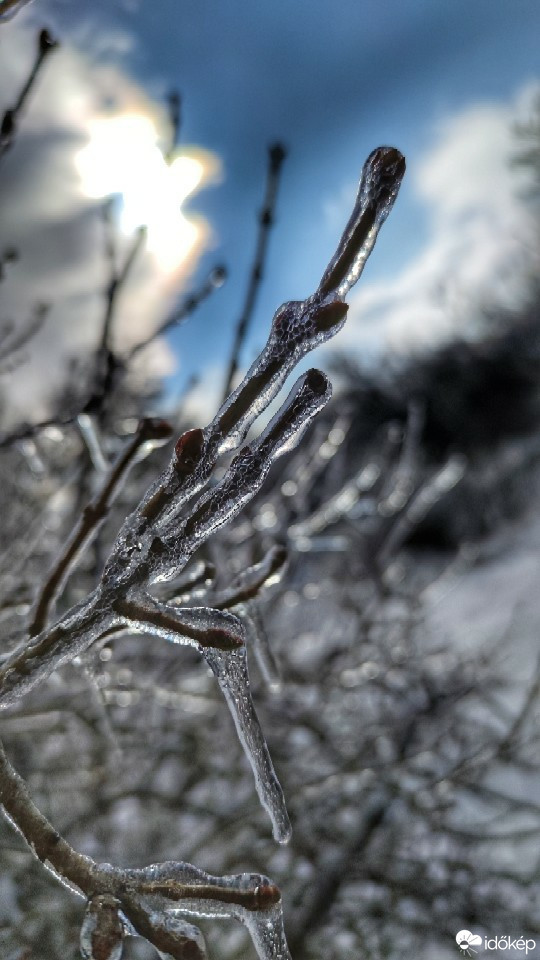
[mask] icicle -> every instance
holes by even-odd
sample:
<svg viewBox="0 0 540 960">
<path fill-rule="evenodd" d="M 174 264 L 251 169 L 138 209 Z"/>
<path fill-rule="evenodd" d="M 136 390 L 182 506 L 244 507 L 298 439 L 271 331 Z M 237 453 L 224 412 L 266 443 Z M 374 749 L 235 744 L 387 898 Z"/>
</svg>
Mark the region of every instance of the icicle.
<svg viewBox="0 0 540 960">
<path fill-rule="evenodd" d="M 244 922 L 248 929 L 260 960 L 292 960 L 286 941 L 281 903 L 276 905 L 267 911 L 246 915 Z"/>
<path fill-rule="evenodd" d="M 89 902 L 81 928 L 80 941 L 80 948 L 82 960 L 121 960 L 123 950 L 124 926 L 120 913 L 120 903 L 110 896 L 96 896 Z"/>
<path fill-rule="evenodd" d="M 233 718 L 239 738 L 254 772 L 257 792 L 272 821 L 274 838 L 283 844 L 289 840 L 291 831 L 282 790 L 277 779 L 251 696 L 244 639 L 244 629 L 239 619 L 231 613 L 207 608 L 177 608 L 160 603 L 147 595 L 133 594 L 127 600 L 119 602 L 118 609 L 134 630 L 160 636 L 171 642 L 191 644 L 198 649 L 217 678 Z"/>
<path fill-rule="evenodd" d="M 207 648 L 202 651 L 204 657 L 217 679 L 232 715 L 238 736 L 253 770 L 257 792 L 263 806 L 267 811 L 272 822 L 274 839 L 280 843 L 287 843 L 291 836 L 291 828 L 281 787 L 275 773 L 266 742 L 260 726 L 251 695 L 247 664 L 246 649 L 242 648 L 224 653 L 212 648 Z"/>
<path fill-rule="evenodd" d="M 272 691 L 277 692 L 281 686 L 281 679 L 278 666 L 271 647 L 267 633 L 262 622 L 259 610 L 254 602 L 249 602 L 238 607 L 238 612 L 246 629 L 246 644 L 249 649 L 253 650 L 260 672 L 265 683 Z"/>
</svg>

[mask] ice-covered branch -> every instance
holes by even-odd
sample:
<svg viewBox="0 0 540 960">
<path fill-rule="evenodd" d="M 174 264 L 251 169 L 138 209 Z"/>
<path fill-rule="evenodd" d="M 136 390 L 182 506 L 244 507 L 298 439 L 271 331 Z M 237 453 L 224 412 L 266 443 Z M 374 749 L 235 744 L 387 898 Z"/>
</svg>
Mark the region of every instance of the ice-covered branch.
<svg viewBox="0 0 540 960">
<path fill-rule="evenodd" d="M 215 877 L 184 862 L 167 862 L 138 869 L 124 869 L 98 863 L 76 851 L 57 831 L 35 805 L 23 780 L 13 768 L 0 743 L 0 802 L 11 823 L 20 833 L 35 855 L 65 886 L 89 902 L 81 934 L 82 956 L 92 957 L 91 949 L 100 936 L 102 947 L 121 943 L 124 935 L 141 935 L 161 951 L 178 960 L 204 960 L 206 953 L 200 931 L 189 924 L 181 924 L 177 915 L 238 919 L 248 927 L 260 960 L 288 960 L 289 956 L 284 935 L 280 891 L 267 877 L 256 874 Z M 101 956 L 113 957 L 113 952 Z"/>
<path fill-rule="evenodd" d="M 161 636 L 169 640 L 195 644 L 217 678 L 233 716 L 237 731 L 254 771 L 259 797 L 272 818 L 275 838 L 285 842 L 291 830 L 283 798 L 251 699 L 242 624 L 223 608 L 252 597 L 283 563 L 282 553 L 275 555 L 241 579 L 218 603 L 221 608 L 184 608 L 161 602 L 148 593 L 153 584 L 178 577 L 197 550 L 222 526 L 232 521 L 261 488 L 276 458 L 294 448 L 309 424 L 330 399 L 331 387 L 324 373 L 310 369 L 295 384 L 284 403 L 259 436 L 240 450 L 219 482 L 204 492 L 218 458 L 242 445 L 250 426 L 276 397 L 295 365 L 311 350 L 337 333 L 345 321 L 347 306 L 342 299 L 360 275 L 381 226 L 395 200 L 404 170 L 404 159 L 394 148 L 382 147 L 372 153 L 366 163 L 355 208 L 335 254 L 314 294 L 303 301 L 285 303 L 275 314 L 266 346 L 243 380 L 206 429 L 190 429 L 178 439 L 169 466 L 148 491 L 135 511 L 126 519 L 113 546 L 98 588 L 48 629 L 43 629 L 54 601 L 76 557 L 100 523 L 141 441 L 137 436 L 119 460 L 103 490 L 85 512 L 43 590 L 34 615 L 33 636 L 9 657 L 0 671 L 0 707 L 12 703 L 59 667 L 83 652 L 100 637 L 124 629 Z M 112 282 L 109 291 L 101 347 L 110 357 L 110 322 L 116 296 L 130 269 L 130 257 L 119 274 L 111 257 Z"/>
</svg>

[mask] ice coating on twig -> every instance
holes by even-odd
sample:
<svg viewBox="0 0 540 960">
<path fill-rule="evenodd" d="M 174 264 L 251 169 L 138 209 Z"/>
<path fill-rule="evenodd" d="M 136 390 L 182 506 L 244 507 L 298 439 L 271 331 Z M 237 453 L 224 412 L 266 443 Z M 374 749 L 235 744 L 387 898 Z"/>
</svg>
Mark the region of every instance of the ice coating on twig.
<svg viewBox="0 0 540 960">
<path fill-rule="evenodd" d="M 336 333 L 343 325 L 347 311 L 347 305 L 333 298 L 328 302 L 323 302 L 318 298 L 310 298 L 304 301 L 293 301 L 283 304 L 275 314 L 267 343 L 239 386 L 222 407 L 208 429 L 216 439 L 218 454 L 237 448 L 253 423 L 275 398 L 291 372 L 303 356 Z"/>
<path fill-rule="evenodd" d="M 225 650 L 234 649 L 244 644 L 244 628 L 238 617 L 231 613 L 207 607 L 179 607 L 157 601 L 148 594 L 133 591 L 126 599 L 117 602 L 116 609 L 126 620 L 127 626 L 137 632 L 150 633 L 175 643 L 192 645 L 200 649 L 210 646 Z"/>
<path fill-rule="evenodd" d="M 204 488 L 219 456 L 238 447 L 253 423 L 275 398 L 293 369 L 307 353 L 339 332 L 345 321 L 348 307 L 342 300 L 350 288 L 358 279 L 375 243 L 379 229 L 390 211 L 397 194 L 405 168 L 404 157 L 394 148 L 380 147 L 369 156 L 364 166 L 356 204 L 336 252 L 325 272 L 317 291 L 305 300 L 287 302 L 276 311 L 267 343 L 237 388 L 224 403 L 213 420 L 204 431 L 189 431 L 200 435 L 199 460 L 179 476 L 173 462 L 146 494 L 139 508 L 127 520 L 117 542 L 120 547 L 122 540 L 136 542 L 144 531 L 151 516 L 166 524 L 176 516 L 184 504 Z M 117 550 L 112 563 L 114 576 L 121 576 L 126 557 Z"/>
<path fill-rule="evenodd" d="M 262 805 L 267 811 L 272 823 L 274 839 L 280 843 L 287 843 L 291 836 L 291 828 L 282 789 L 275 772 L 266 742 L 260 726 L 251 695 L 245 647 L 225 653 L 212 648 L 207 648 L 201 652 L 217 679 L 233 718 L 238 736 L 254 773 L 256 789 Z"/>
<path fill-rule="evenodd" d="M 323 276 L 318 293 L 327 294 L 333 291 L 340 297 L 345 297 L 361 276 L 366 262 L 373 249 L 380 229 L 393 206 L 405 171 L 405 161 L 400 151 L 390 147 L 380 147 L 372 152 L 364 165 L 360 184 L 354 209 L 344 231 L 336 252 Z"/>
<path fill-rule="evenodd" d="M 142 899 L 149 899 L 161 916 L 180 914 L 209 919 L 232 918 L 238 920 L 247 927 L 260 960 L 291 960 L 284 931 L 280 891 L 266 876 L 255 874 L 244 874 L 219 877 L 208 874 L 187 863 L 177 862 L 166 862 L 139 870 L 126 870 L 125 874 L 135 880 Z"/>
<path fill-rule="evenodd" d="M 232 520 L 260 489 L 275 459 L 294 447 L 312 420 L 331 398 L 331 387 L 325 375 L 317 370 L 309 370 L 294 386 L 282 407 L 257 440 L 243 448 L 232 462 L 224 478 L 211 490 L 206 493 L 194 504 L 189 517 L 180 527 L 161 539 L 161 553 L 154 556 L 152 562 L 154 579 L 163 579 L 173 576 L 180 572 L 197 548 L 211 536 L 217 529 Z"/>
<path fill-rule="evenodd" d="M 59 667 L 82 653 L 105 632 L 116 625 L 120 625 L 121 621 L 112 611 L 101 604 L 101 593 L 96 591 L 83 601 L 72 608 L 57 624 L 17 647 L 0 668 L 0 708 L 8 706 L 32 689 Z"/>
<path fill-rule="evenodd" d="M 169 940 L 176 946 L 175 957 L 185 957 L 185 960 L 205 960 L 208 956 L 203 935 L 199 928 L 169 911 L 156 911 L 150 913 L 147 918 L 147 922 L 156 940 L 159 940 L 160 934 L 166 933 Z M 159 955 L 165 960 L 169 960 L 172 956 L 171 952 L 164 953 L 158 950 Z"/>
</svg>

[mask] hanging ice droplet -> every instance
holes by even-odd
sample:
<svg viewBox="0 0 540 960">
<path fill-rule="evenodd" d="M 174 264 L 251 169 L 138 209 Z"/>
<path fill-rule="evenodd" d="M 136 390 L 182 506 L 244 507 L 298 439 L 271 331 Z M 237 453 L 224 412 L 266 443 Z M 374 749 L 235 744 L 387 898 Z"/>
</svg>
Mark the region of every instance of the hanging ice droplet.
<svg viewBox="0 0 540 960">
<path fill-rule="evenodd" d="M 153 932 L 158 938 L 165 933 L 170 943 L 177 947 L 182 956 L 190 957 L 194 960 L 204 960 L 208 957 L 203 935 L 199 928 L 169 911 L 151 912 L 147 919 Z M 170 954 L 158 951 L 160 956 L 169 960 Z"/>
<path fill-rule="evenodd" d="M 261 675 L 266 685 L 276 693 L 281 686 L 281 679 L 278 665 L 271 647 L 268 635 L 261 618 L 259 610 L 254 602 L 249 602 L 238 607 L 238 611 L 242 618 L 243 623 L 246 629 L 246 643 L 248 648 L 253 650 Z"/>
<path fill-rule="evenodd" d="M 268 910 L 248 914 L 243 921 L 247 927 L 260 960 L 291 960 L 291 955 L 286 941 L 281 902 Z"/>
<path fill-rule="evenodd" d="M 274 839 L 280 843 L 287 843 L 291 836 L 291 827 L 281 786 L 276 775 L 265 739 L 260 726 L 251 695 L 245 648 L 224 652 L 210 647 L 201 651 L 204 657 L 217 679 L 233 718 L 238 736 L 254 773 L 256 789 L 262 805 L 267 811 L 272 823 Z"/>
<path fill-rule="evenodd" d="M 80 941 L 80 948 L 82 960 L 121 960 L 123 951 L 124 927 L 121 917 L 118 902 L 112 897 L 103 895 L 94 897 L 89 902 L 81 928 Z"/>
</svg>

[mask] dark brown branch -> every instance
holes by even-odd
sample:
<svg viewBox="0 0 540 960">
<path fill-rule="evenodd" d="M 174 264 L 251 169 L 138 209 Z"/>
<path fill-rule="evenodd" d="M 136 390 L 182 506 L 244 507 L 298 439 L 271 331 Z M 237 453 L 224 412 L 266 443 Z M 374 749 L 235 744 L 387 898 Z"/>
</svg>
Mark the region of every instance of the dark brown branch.
<svg viewBox="0 0 540 960">
<path fill-rule="evenodd" d="M 169 149 L 166 154 L 166 158 L 167 162 L 171 162 L 174 158 L 174 154 L 179 142 L 182 118 L 182 97 L 178 90 L 173 89 L 169 93 L 167 99 L 171 129 L 171 144 Z"/>
<path fill-rule="evenodd" d="M 128 627 L 142 629 L 152 634 L 165 633 L 172 641 L 176 636 L 179 640 L 187 638 L 202 647 L 211 647 L 222 650 L 235 650 L 244 645 L 243 637 L 235 626 L 224 620 L 220 622 L 220 626 L 207 626 L 203 623 L 197 624 L 193 622 L 193 615 L 198 613 L 198 608 L 179 608 L 158 602 L 148 596 L 145 603 L 139 602 L 135 596 L 114 601 L 114 610 L 126 620 Z"/>
<path fill-rule="evenodd" d="M 223 398 L 223 403 L 231 392 L 239 365 L 240 354 L 247 336 L 264 270 L 270 232 L 274 222 L 274 215 L 282 165 L 287 153 L 279 142 L 269 147 L 268 156 L 268 165 L 265 197 L 263 207 L 259 215 L 259 228 L 255 255 L 242 312 L 237 324 L 231 357 L 224 385 Z"/>
<path fill-rule="evenodd" d="M 39 32 L 36 56 L 33 66 L 14 106 L 5 111 L 0 127 L 0 160 L 13 145 L 16 137 L 19 119 L 24 108 L 44 62 L 48 55 L 57 47 L 58 43 L 47 30 L 43 29 Z"/>
</svg>

